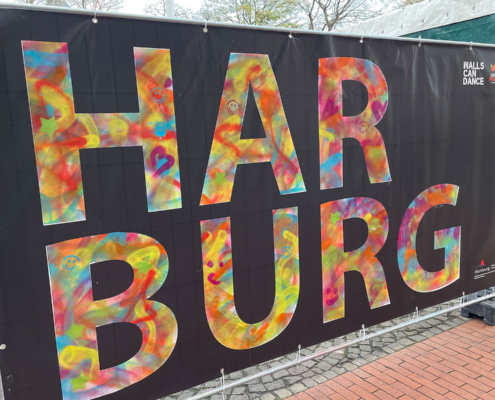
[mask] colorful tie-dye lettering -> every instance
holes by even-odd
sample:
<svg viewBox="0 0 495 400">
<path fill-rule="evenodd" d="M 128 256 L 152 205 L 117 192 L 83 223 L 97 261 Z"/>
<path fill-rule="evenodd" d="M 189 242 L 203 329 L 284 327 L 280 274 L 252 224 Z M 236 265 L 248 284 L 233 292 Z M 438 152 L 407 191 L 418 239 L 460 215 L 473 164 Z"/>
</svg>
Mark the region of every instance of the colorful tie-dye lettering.
<svg viewBox="0 0 495 400">
<path fill-rule="evenodd" d="M 134 48 L 137 84 L 140 113 L 102 114 L 75 114 L 67 43 L 23 41 L 25 71 L 27 82 L 44 225 L 85 220 L 85 210 L 79 153 L 79 149 L 92 148 L 138 146 L 143 147 L 148 204 L 148 211 L 156 211 L 181 208 L 181 195 L 170 56 L 169 50 L 161 49 Z"/>
<path fill-rule="evenodd" d="M 344 273 L 348 271 L 359 271 L 363 276 L 371 309 L 376 308 L 390 304 L 388 289 L 385 275 L 382 265 L 375 256 L 385 243 L 388 234 L 389 224 L 387 212 L 381 203 L 371 198 L 356 197 L 329 202 L 321 205 L 322 268 L 323 282 L 323 323 L 345 317 L 345 304 Z M 360 218 L 366 222 L 368 227 L 368 237 L 364 245 L 355 251 L 344 252 L 343 220 L 351 218 Z"/>
<path fill-rule="evenodd" d="M 211 330 L 216 339 L 223 345 L 232 349 L 247 349 L 263 345 L 277 337 L 287 326 L 291 320 L 297 305 L 299 294 L 299 261 L 298 224 L 297 207 L 273 211 L 275 270 L 275 298 L 273 307 L 268 317 L 259 323 L 247 324 L 240 319 L 235 307 L 233 281 L 233 269 L 230 218 L 220 218 L 201 222 L 204 287 L 205 293 L 205 306 L 208 322 Z"/>
<path fill-rule="evenodd" d="M 201 200 L 200 205 L 230 202 L 237 164 L 271 162 L 281 195 L 302 192 L 306 190 L 286 118 L 274 73 L 267 55 L 231 53 L 225 82 Z M 241 139 L 241 134 L 250 83 L 252 88 L 257 106 L 266 135 L 266 139 Z"/>
<path fill-rule="evenodd" d="M 388 182 L 391 178 L 385 146 L 382 136 L 375 126 L 384 116 L 388 102 L 388 92 L 386 80 L 378 66 L 368 60 L 344 57 L 319 58 L 319 97 L 320 189 L 327 189 L 343 187 L 342 146 L 342 138 L 353 138 L 358 140 L 363 148 L 369 177 L 371 183 Z M 363 83 L 367 89 L 369 100 L 367 107 L 359 116 L 343 117 L 342 84 L 343 80 L 354 80 Z"/>
<path fill-rule="evenodd" d="M 461 226 L 441 230 L 434 233 L 434 249 L 445 248 L 445 265 L 444 269 L 434 272 L 425 271 L 418 262 L 416 247 L 416 238 L 419 225 L 426 212 L 434 206 L 446 204 L 456 206 L 459 187 L 451 184 L 441 184 L 430 187 L 415 198 L 408 208 L 402 220 L 398 242 L 398 262 L 400 271 L 405 283 L 412 289 L 418 292 L 429 292 L 441 289 L 457 280 L 460 274 L 460 254 Z"/>
<path fill-rule="evenodd" d="M 175 346 L 178 332 L 176 318 L 170 309 L 163 304 L 147 299 L 155 293 L 165 281 L 168 271 L 168 257 L 163 247 L 155 240 L 142 234 L 132 233 L 113 233 L 109 234 L 93 236 L 61 242 L 47 247 L 47 254 L 51 284 L 52 299 L 59 365 L 64 400 L 85 400 L 97 398 L 120 390 L 147 377 L 165 363 Z M 117 322 L 128 322 L 136 325 L 141 329 L 143 338 L 141 348 L 135 356 L 122 364 L 100 371 L 96 333 L 96 327 Z M 109 260 L 122 260 L 131 265 L 134 271 L 134 280 L 130 287 L 123 293 L 114 297 L 98 301 L 93 301 L 90 264 Z"/>
</svg>

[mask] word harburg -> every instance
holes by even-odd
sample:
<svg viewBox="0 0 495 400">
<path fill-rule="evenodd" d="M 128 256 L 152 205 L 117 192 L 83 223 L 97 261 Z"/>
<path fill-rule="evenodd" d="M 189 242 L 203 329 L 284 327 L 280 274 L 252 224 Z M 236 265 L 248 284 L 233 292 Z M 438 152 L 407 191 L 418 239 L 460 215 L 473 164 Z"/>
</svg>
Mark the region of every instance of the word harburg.
<svg viewBox="0 0 495 400">
<path fill-rule="evenodd" d="M 477 72 L 484 69 L 484 62 L 478 62 L 464 61 L 463 66 L 463 85 L 484 85 L 484 77 L 478 76 Z"/>
</svg>

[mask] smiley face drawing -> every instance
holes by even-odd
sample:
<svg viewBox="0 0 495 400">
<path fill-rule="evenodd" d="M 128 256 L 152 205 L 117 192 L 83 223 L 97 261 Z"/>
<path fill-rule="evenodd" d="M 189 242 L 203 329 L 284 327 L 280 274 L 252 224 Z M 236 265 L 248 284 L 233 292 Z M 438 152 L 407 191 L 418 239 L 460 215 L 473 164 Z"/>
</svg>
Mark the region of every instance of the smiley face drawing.
<svg viewBox="0 0 495 400">
<path fill-rule="evenodd" d="M 72 255 L 68 255 L 70 256 L 66 256 L 62 261 L 62 264 L 63 268 L 69 270 L 73 270 L 78 268 L 80 263 L 80 259 L 76 256 Z"/>
<path fill-rule="evenodd" d="M 164 102 L 165 100 L 165 93 L 163 89 L 159 87 L 156 87 L 152 89 L 151 94 L 151 98 L 155 103 L 160 104 Z"/>
<path fill-rule="evenodd" d="M 358 125 L 358 129 L 360 133 L 364 133 L 368 130 L 369 126 L 369 124 L 365 121 L 361 121 Z"/>
<path fill-rule="evenodd" d="M 281 257 L 285 260 L 289 258 L 292 254 L 292 250 L 291 247 L 287 246 L 286 246 L 282 248 L 282 252 Z"/>
<path fill-rule="evenodd" d="M 227 104 L 227 109 L 229 113 L 233 115 L 238 113 L 239 109 L 239 103 L 234 100 L 230 100 Z"/>
</svg>

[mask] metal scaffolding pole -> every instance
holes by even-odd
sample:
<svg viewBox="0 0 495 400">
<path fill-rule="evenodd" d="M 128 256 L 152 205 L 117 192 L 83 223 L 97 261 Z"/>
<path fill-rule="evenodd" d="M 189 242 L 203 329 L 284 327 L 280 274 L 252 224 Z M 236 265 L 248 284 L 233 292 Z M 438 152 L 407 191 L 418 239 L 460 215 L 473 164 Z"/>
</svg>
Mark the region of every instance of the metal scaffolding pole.
<svg viewBox="0 0 495 400">
<path fill-rule="evenodd" d="M 174 18 L 175 16 L 174 0 L 166 0 L 166 17 L 169 18 Z"/>
</svg>

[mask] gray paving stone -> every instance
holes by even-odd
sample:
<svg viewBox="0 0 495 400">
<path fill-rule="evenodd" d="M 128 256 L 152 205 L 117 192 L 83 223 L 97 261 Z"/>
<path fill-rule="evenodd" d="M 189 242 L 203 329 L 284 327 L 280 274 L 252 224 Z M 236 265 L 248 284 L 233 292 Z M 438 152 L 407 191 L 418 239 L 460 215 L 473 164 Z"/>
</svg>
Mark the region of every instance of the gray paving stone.
<svg viewBox="0 0 495 400">
<path fill-rule="evenodd" d="M 316 363 L 315 361 L 309 360 L 301 364 L 308 368 L 312 368 Z"/>
<path fill-rule="evenodd" d="M 242 395 L 234 395 L 230 396 L 229 400 L 249 400 L 249 396 L 244 394 L 240 394 Z"/>
<path fill-rule="evenodd" d="M 365 365 L 369 363 L 369 361 L 362 358 L 359 358 L 355 360 L 351 363 L 359 367 Z"/>
<path fill-rule="evenodd" d="M 318 368 L 324 371 L 326 371 L 330 370 L 332 366 L 329 363 L 325 361 L 321 361 L 315 366 Z"/>
<path fill-rule="evenodd" d="M 398 343 L 404 346 L 409 346 L 413 344 L 414 344 L 414 342 L 408 338 L 405 338 L 398 340 L 397 344 Z"/>
<path fill-rule="evenodd" d="M 301 380 L 302 380 L 302 376 L 289 376 L 285 378 L 282 379 L 290 385 Z"/>
<path fill-rule="evenodd" d="M 279 389 L 281 390 L 277 390 L 274 392 L 279 398 L 284 399 L 292 396 L 292 392 L 286 389 Z"/>
<path fill-rule="evenodd" d="M 296 394 L 303 391 L 307 389 L 302 383 L 297 383 L 293 385 L 288 389 L 293 393 Z"/>
<path fill-rule="evenodd" d="M 282 377 L 290 375 L 288 374 L 290 373 L 286 370 L 281 370 L 283 371 L 278 371 L 273 374 L 273 377 L 276 379 L 282 378 Z"/>
<path fill-rule="evenodd" d="M 274 380 L 272 376 L 269 375 L 267 376 L 262 377 L 262 382 L 265 384 L 270 382 L 274 382 L 272 381 Z"/>
<path fill-rule="evenodd" d="M 305 378 L 307 379 L 303 379 L 302 382 L 307 388 L 309 388 L 313 387 L 317 385 L 317 382 L 310 378 Z"/>
<path fill-rule="evenodd" d="M 309 378 L 315 375 L 316 374 L 312 371 L 308 371 L 304 373 L 301 375 L 305 378 Z"/>
<path fill-rule="evenodd" d="M 319 384 L 326 382 L 328 380 L 325 376 L 321 375 L 316 375 L 311 378 Z"/>
<path fill-rule="evenodd" d="M 280 389 L 285 387 L 284 381 L 282 379 L 269 383 L 265 384 L 265 386 L 268 391 L 273 391 L 277 389 Z"/>
<path fill-rule="evenodd" d="M 246 389 L 246 387 L 245 386 L 241 386 L 239 387 L 235 387 L 233 390 L 233 394 L 236 395 L 240 395 L 245 393 Z"/>
<path fill-rule="evenodd" d="M 249 392 L 252 393 L 266 392 L 267 389 L 266 389 L 264 385 L 260 383 L 261 384 L 249 385 L 248 386 Z"/>
<path fill-rule="evenodd" d="M 308 371 L 308 368 L 302 365 L 298 365 L 298 366 L 288 369 L 288 372 L 292 375 L 300 375 L 305 372 Z"/>
<path fill-rule="evenodd" d="M 336 372 L 332 371 L 327 371 L 322 374 L 322 375 L 328 379 L 329 380 L 334 378 L 339 375 Z"/>
<path fill-rule="evenodd" d="M 403 349 L 405 347 L 402 344 L 398 343 L 393 343 L 388 346 L 388 347 L 392 348 L 394 351 L 398 351 Z"/>
<path fill-rule="evenodd" d="M 273 395 L 269 393 L 268 393 L 266 394 L 265 394 L 261 396 L 261 400 L 273 400 L 277 398 Z"/>
<path fill-rule="evenodd" d="M 348 362 L 344 364 L 343 363 L 343 367 L 344 367 L 346 371 L 351 371 L 357 368 L 357 366 L 349 362 Z"/>
</svg>

